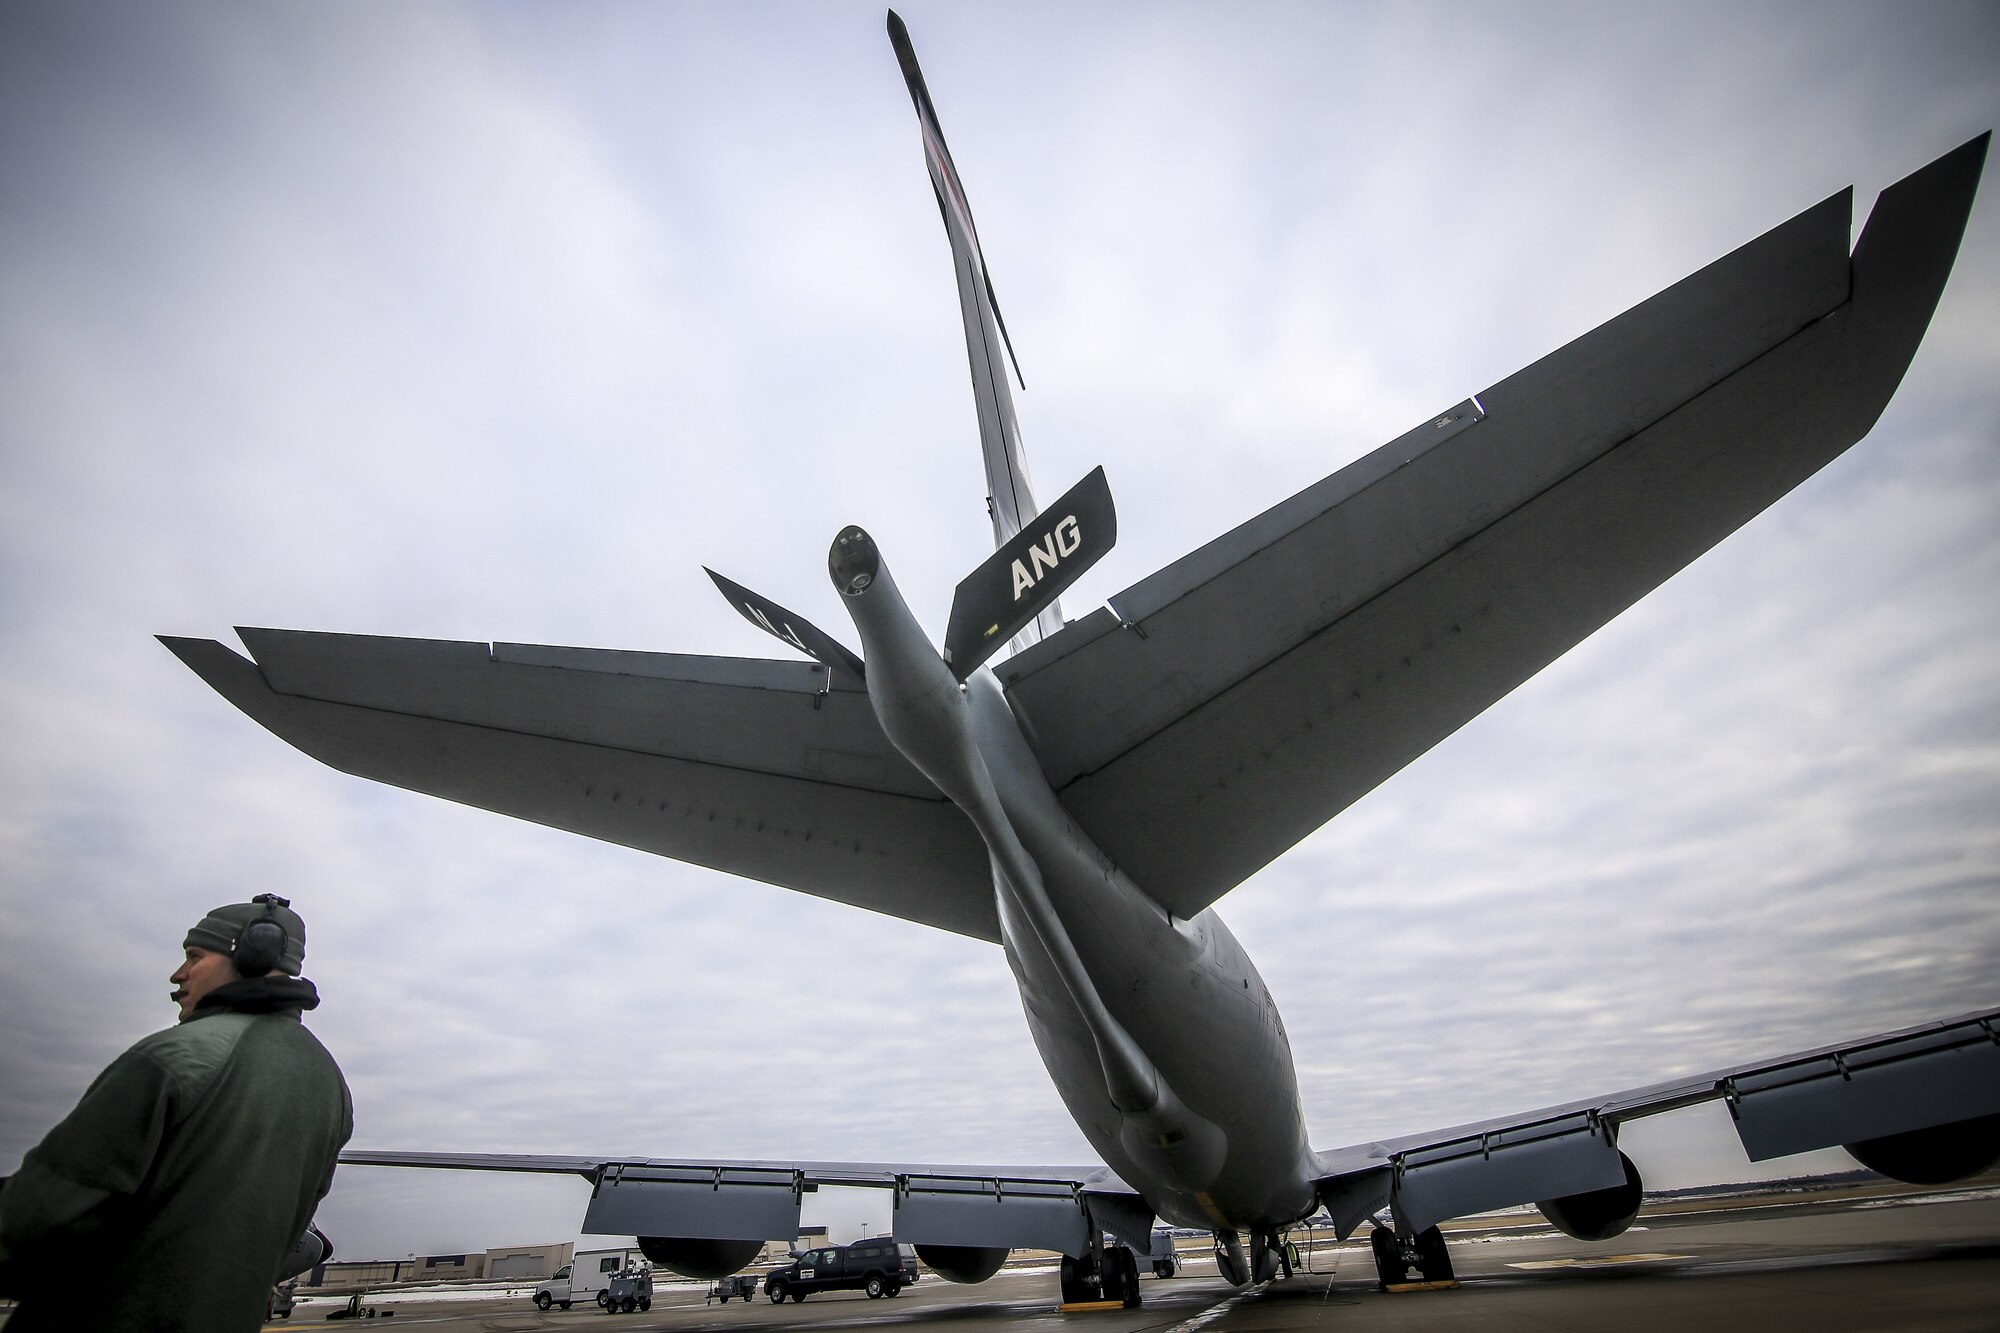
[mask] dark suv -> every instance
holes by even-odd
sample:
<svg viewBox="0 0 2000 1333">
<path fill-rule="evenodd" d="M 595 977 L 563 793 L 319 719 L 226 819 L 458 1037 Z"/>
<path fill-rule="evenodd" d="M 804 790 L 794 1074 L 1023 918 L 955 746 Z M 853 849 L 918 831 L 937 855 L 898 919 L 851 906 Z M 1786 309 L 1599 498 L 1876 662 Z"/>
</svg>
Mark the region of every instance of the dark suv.
<svg viewBox="0 0 2000 1333">
<path fill-rule="evenodd" d="M 764 1290 L 773 1304 L 782 1302 L 788 1295 L 796 1303 L 812 1293 L 840 1290 L 863 1290 L 871 1299 L 897 1295 L 902 1287 L 918 1281 L 918 1269 L 912 1248 L 884 1238 L 861 1241 L 848 1246 L 818 1249 L 798 1256 L 790 1265 L 770 1272 L 764 1279 Z"/>
</svg>

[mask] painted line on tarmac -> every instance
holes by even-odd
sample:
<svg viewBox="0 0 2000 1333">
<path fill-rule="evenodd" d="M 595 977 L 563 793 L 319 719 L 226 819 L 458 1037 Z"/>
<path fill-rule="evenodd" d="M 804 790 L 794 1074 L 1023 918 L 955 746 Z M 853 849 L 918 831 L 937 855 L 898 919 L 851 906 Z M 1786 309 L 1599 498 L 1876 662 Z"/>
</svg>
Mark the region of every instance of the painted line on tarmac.
<svg viewBox="0 0 2000 1333">
<path fill-rule="evenodd" d="M 1167 1329 L 1164 1333 L 1194 1333 L 1230 1312 L 1237 1306 L 1259 1297 L 1268 1289 L 1270 1282 L 1266 1281 L 1235 1293 L 1200 1314 Z"/>
<path fill-rule="evenodd" d="M 1693 1255 L 1661 1253 L 1636 1253 L 1610 1256 L 1564 1258 L 1539 1261 L 1523 1261 L 1507 1263 L 1507 1267 L 1525 1270 L 1538 1270 L 1564 1268 L 1596 1268 L 1645 1263 L 1693 1259 Z"/>
</svg>

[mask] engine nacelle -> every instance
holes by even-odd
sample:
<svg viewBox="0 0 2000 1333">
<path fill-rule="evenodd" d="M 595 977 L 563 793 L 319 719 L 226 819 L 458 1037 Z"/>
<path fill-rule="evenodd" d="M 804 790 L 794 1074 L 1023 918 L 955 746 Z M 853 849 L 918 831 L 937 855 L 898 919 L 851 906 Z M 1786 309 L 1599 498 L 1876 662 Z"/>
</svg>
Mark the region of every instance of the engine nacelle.
<svg viewBox="0 0 2000 1333">
<path fill-rule="evenodd" d="M 736 1273 L 754 1260 L 763 1248 L 763 1242 L 754 1240 L 725 1240 L 702 1238 L 661 1237 L 639 1237 L 641 1252 L 652 1262 L 690 1278 L 712 1280 Z"/>
<path fill-rule="evenodd" d="M 1642 1199 L 1642 1180 L 1632 1161 L 1621 1151 L 1619 1156 L 1626 1180 L 1618 1185 L 1537 1202 L 1536 1207 L 1555 1227 L 1573 1238 L 1586 1241 L 1603 1241 L 1623 1233 L 1635 1218 Z"/>
<path fill-rule="evenodd" d="M 1010 1253 L 1009 1248 L 929 1245 L 918 1244 L 913 1247 L 917 1255 L 939 1276 L 954 1283 L 969 1284 L 983 1282 L 998 1272 Z"/>
<path fill-rule="evenodd" d="M 329 1238 L 314 1225 L 309 1224 L 307 1229 L 282 1261 L 276 1277 L 281 1281 L 302 1274 L 331 1259 L 333 1255 L 333 1245 Z"/>
<path fill-rule="evenodd" d="M 1862 1165 L 1886 1176 L 1912 1184 L 1940 1185 L 1975 1175 L 2000 1160 L 2000 1115 L 1990 1115 L 1842 1145 Z"/>
</svg>

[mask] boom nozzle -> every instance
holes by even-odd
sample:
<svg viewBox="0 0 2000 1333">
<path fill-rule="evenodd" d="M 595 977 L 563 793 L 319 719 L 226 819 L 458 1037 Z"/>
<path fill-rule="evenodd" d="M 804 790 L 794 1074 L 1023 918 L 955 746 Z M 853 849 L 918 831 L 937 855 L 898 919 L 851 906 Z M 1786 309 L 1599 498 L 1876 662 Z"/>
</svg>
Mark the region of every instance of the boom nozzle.
<svg viewBox="0 0 2000 1333">
<path fill-rule="evenodd" d="M 871 586 L 880 572 L 881 562 L 879 550 L 871 537 L 858 526 L 851 525 L 839 531 L 830 548 L 828 563 L 829 573 L 836 588 L 845 596 L 857 595 Z"/>
</svg>

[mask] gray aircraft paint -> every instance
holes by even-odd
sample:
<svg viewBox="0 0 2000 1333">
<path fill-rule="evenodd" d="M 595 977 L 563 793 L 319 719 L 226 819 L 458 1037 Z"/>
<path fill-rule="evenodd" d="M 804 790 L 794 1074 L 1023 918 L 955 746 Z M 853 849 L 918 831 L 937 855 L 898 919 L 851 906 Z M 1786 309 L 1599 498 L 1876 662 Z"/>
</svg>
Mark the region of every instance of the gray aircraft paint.
<svg viewBox="0 0 2000 1333">
<path fill-rule="evenodd" d="M 1597 1188 L 1623 1177 L 1603 1131 L 1617 1120 L 1757 1087 L 1746 1067 L 1484 1123 L 1314 1154 L 1305 1144 L 1288 1040 L 1254 968 L 1208 904 L 1865 435 L 1903 374 L 1947 275 L 1985 150 L 1982 138 L 1885 191 L 1849 262 L 1847 198 L 1837 196 L 1111 599 L 1111 604 L 958 687 L 874 558 L 867 587 L 836 579 L 866 647 L 866 710 L 851 670 L 659 654 L 244 631 L 254 664 L 209 641 L 167 644 L 244 711 L 308 752 L 349 771 L 1003 943 L 1038 1047 L 1066 1104 L 1109 1164 L 1167 1219 L 1266 1232 L 1325 1202 L 1345 1228 L 1386 1203 L 1411 1227 L 1475 1207 Z M 1869 1114 L 1783 1112 L 1787 1143 L 1802 1146 L 1928 1126 L 1900 1081 Z M 969 233 L 946 208 L 969 340 L 997 372 L 990 285 Z M 603 1175 L 606 1161 L 361 1152 L 346 1160 Z M 1924 1069 L 1992 1061 L 1990 1014 L 1922 1033 Z M 736 600 L 741 611 L 788 643 L 815 642 L 776 602 Z M 815 1178 L 891 1181 L 918 1168 L 894 1164 L 798 1164 Z M 1006 386 L 973 358 L 983 424 Z M 915 82 L 933 174 L 949 161 Z M 1839 1098 L 1846 1080 L 1813 1077 L 1809 1099 Z"/>
<path fill-rule="evenodd" d="M 1273 1004 L 1247 956 L 1212 910 L 1178 923 L 1144 895 L 1075 825 L 1049 787 L 995 678 L 983 669 L 960 686 L 914 620 L 869 537 L 850 528 L 835 542 L 835 579 L 864 643 L 870 699 L 892 743 L 969 815 L 991 854 L 1002 939 L 1038 1049 L 1066 1105 L 1103 1158 L 1167 1220 L 1188 1227 L 1282 1226 L 1312 1211 L 1316 1166 L 1307 1143 L 1291 1055 Z"/>
</svg>

